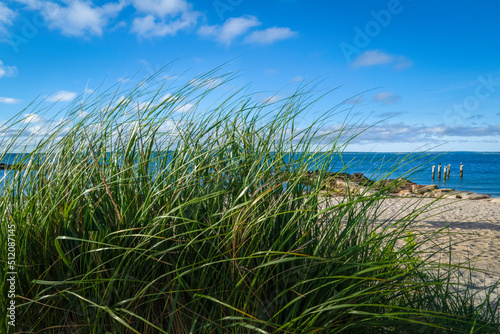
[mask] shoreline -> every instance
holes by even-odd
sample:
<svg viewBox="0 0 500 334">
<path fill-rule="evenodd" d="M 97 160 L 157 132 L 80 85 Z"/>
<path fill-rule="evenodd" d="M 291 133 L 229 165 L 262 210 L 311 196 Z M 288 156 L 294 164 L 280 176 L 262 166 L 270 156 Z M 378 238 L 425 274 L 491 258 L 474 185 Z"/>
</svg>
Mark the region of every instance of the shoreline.
<svg viewBox="0 0 500 334">
<path fill-rule="evenodd" d="M 500 197 L 496 197 L 489 194 L 478 193 L 465 190 L 456 190 L 453 188 L 441 188 L 435 184 L 418 184 L 409 180 L 404 178 L 381 180 L 372 180 L 368 178 L 362 173 L 356 173 L 350 174 L 342 172 L 326 172 L 322 175 L 324 178 L 321 187 L 322 195 L 327 196 L 344 195 L 348 193 L 360 195 L 371 195 L 381 189 L 386 189 L 391 190 L 390 196 L 395 197 L 441 198 L 475 200 L 486 200 L 500 203 Z M 309 171 L 304 177 L 306 185 L 312 185 L 321 172 L 317 171 Z"/>
<path fill-rule="evenodd" d="M 412 232 L 427 236 L 443 228 L 443 234 L 426 242 L 429 251 L 438 250 L 435 245 L 439 243 L 448 244 L 447 250 L 451 251 L 451 259 L 446 252 L 441 251 L 435 254 L 431 259 L 442 263 L 449 263 L 457 265 L 463 263 L 470 263 L 470 267 L 474 269 L 470 274 L 472 288 L 478 292 L 477 298 L 485 298 L 488 289 L 496 284 L 500 279 L 500 232 L 500 204 L 485 200 L 448 199 L 444 198 L 438 199 L 423 198 L 415 199 L 390 199 L 382 205 L 384 209 L 381 219 L 396 219 L 402 215 L 407 214 L 416 206 L 429 205 L 429 211 L 422 214 L 416 222 L 411 225 Z M 467 267 L 460 269 L 464 276 L 464 281 L 468 278 L 469 272 Z M 500 291 L 491 291 L 495 297 L 499 295 Z"/>
<path fill-rule="evenodd" d="M 392 197 L 380 200 L 380 213 L 374 221 L 382 223 L 389 222 L 397 222 L 409 216 L 415 209 L 426 208 L 408 227 L 408 231 L 418 238 L 425 240 L 424 246 L 419 249 L 421 256 L 429 257 L 430 262 L 456 265 L 462 265 L 459 271 L 462 276 L 456 278 L 457 282 L 467 283 L 478 294 L 474 297 L 480 300 L 484 300 L 491 287 L 500 282 L 500 218 L 500 200 L 498 203 L 486 200 L 474 200 L 439 198 L 411 197 Z M 342 197 L 322 197 L 322 205 L 330 205 L 342 201 Z M 494 298 L 500 296 L 500 288 L 491 292 Z"/>
</svg>

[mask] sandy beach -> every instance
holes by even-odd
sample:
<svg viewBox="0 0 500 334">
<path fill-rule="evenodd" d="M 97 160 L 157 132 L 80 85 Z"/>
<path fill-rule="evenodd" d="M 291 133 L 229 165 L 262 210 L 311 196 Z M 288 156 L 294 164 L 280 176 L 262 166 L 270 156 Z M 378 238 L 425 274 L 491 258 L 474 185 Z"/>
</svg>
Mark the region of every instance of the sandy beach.
<svg viewBox="0 0 500 334">
<path fill-rule="evenodd" d="M 482 300 L 490 287 L 500 280 L 500 199 L 495 198 L 480 200 L 418 198 L 391 198 L 381 201 L 377 221 L 381 222 L 388 221 L 396 222 L 420 208 L 422 212 L 409 226 L 409 230 L 418 238 L 426 240 L 421 250 L 426 258 L 430 253 L 438 252 L 428 259 L 435 263 L 451 263 L 455 265 L 466 264 L 460 272 L 465 276 L 459 280 L 463 283 L 471 278 L 469 286 L 477 292 L 476 298 Z M 338 203 L 339 197 L 325 198 L 327 202 Z M 500 295 L 500 289 L 492 292 L 492 298 Z M 471 271 L 464 267 L 469 264 L 475 270 Z M 447 247 L 443 252 L 443 245 Z"/>
<path fill-rule="evenodd" d="M 478 297 L 484 296 L 488 288 L 500 279 L 500 203 L 499 199 L 487 200 L 470 200 L 415 198 L 395 198 L 383 201 L 382 206 L 383 212 L 379 219 L 384 220 L 402 218 L 416 208 L 428 206 L 419 218 L 412 223 L 410 229 L 425 238 L 440 230 L 444 233 L 437 237 L 431 237 L 426 244 L 429 250 L 436 250 L 435 244 L 448 244 L 451 249 L 451 260 L 449 253 L 442 252 L 431 259 L 438 261 L 457 264 L 471 260 L 471 266 L 478 270 L 472 271 L 472 287 L 479 290 Z M 468 270 L 465 269 L 461 271 L 468 276 Z M 498 295 L 499 291 L 495 291 L 493 295 Z"/>
<path fill-rule="evenodd" d="M 483 200 L 478 201 L 442 199 L 437 201 L 433 199 L 396 199 L 389 199 L 383 202 L 384 211 L 380 218 L 385 219 L 401 217 L 409 213 L 411 209 L 430 205 L 411 227 L 416 232 L 432 232 L 446 227 L 451 244 L 455 244 L 452 248 L 453 259 L 469 257 L 476 260 L 477 268 L 486 269 L 500 278 L 500 203 Z"/>
</svg>

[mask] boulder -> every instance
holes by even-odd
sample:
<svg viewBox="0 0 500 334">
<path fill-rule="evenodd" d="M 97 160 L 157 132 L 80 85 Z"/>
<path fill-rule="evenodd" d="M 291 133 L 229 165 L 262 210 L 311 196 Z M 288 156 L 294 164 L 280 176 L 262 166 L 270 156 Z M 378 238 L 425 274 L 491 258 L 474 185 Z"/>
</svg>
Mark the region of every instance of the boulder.
<svg viewBox="0 0 500 334">
<path fill-rule="evenodd" d="M 370 196 L 375 194 L 377 192 L 372 189 L 368 187 L 360 187 L 356 189 L 355 189 L 354 193 L 357 194 L 366 196 Z"/>
<path fill-rule="evenodd" d="M 424 186 L 415 190 L 414 193 L 419 194 L 423 194 L 429 192 L 433 190 L 438 189 L 438 186 L 436 185 L 427 185 L 429 186 Z"/>
<path fill-rule="evenodd" d="M 436 189 L 430 192 L 429 196 L 435 197 L 437 198 L 442 197 L 447 194 L 456 190 L 449 188 L 443 188 L 441 189 Z"/>
<path fill-rule="evenodd" d="M 491 196 L 486 194 L 480 194 L 471 192 L 467 192 L 461 196 L 462 199 L 473 200 L 487 199 L 491 198 Z"/>
<path fill-rule="evenodd" d="M 457 199 L 461 199 L 464 192 L 460 191 L 452 191 L 447 193 L 442 196 L 444 198 Z"/>
<path fill-rule="evenodd" d="M 413 196 L 413 193 L 408 189 L 404 189 L 400 191 L 397 194 L 398 196 L 405 197 Z"/>
<path fill-rule="evenodd" d="M 403 179 L 389 179 L 387 180 L 382 180 L 375 182 L 373 187 L 376 189 L 381 189 L 385 188 L 389 189 L 395 194 L 403 190 L 411 190 L 411 187 L 416 184 L 410 181 Z"/>
<path fill-rule="evenodd" d="M 424 185 L 414 184 L 411 185 L 411 191 L 413 192 L 417 192 L 415 191 L 424 187 Z"/>
<path fill-rule="evenodd" d="M 369 179 L 361 173 L 353 173 L 353 174 L 350 178 L 351 181 L 358 183 L 362 185 L 370 185 L 374 183 L 373 181 Z"/>
<path fill-rule="evenodd" d="M 334 185 L 335 183 L 335 188 L 339 189 L 346 189 L 349 185 L 351 188 L 353 184 L 345 180 L 340 179 L 336 179 Z"/>
<path fill-rule="evenodd" d="M 461 199 L 474 200 L 488 199 L 492 197 L 491 196 L 486 194 L 479 194 L 471 192 L 463 191 L 453 191 L 444 195 L 443 198 Z"/>
</svg>

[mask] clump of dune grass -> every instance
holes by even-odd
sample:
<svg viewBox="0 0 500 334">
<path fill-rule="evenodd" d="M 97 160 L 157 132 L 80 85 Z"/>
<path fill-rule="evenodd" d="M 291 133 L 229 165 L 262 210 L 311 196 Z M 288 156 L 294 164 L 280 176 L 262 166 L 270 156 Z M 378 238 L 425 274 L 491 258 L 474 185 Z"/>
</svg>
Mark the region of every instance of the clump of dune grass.
<svg viewBox="0 0 500 334">
<path fill-rule="evenodd" d="M 31 151 L 20 162 L 24 168 L 8 171 L 0 196 L 1 238 L 6 239 L 6 224 L 16 224 L 17 298 L 17 333 L 261 333 L 498 332 L 499 324 L 495 301 L 474 302 L 472 290 L 457 288 L 452 278 L 456 267 L 432 264 L 429 254 L 419 250 L 420 243 L 406 230 L 425 208 L 397 220 L 380 221 L 378 208 L 391 189 L 391 185 L 362 194 L 349 194 L 335 202 L 323 201 L 319 196 L 323 175 L 342 154 L 342 149 L 352 136 L 345 125 L 326 132 L 328 122 L 337 122 L 341 103 L 305 127 L 299 122 L 318 99 L 306 85 L 279 102 L 261 102 L 241 91 L 226 91 L 220 98 L 220 87 L 233 77 L 210 72 L 184 84 L 163 85 L 155 76 L 130 89 L 101 90 L 74 103 L 61 120 L 48 121 L 45 132 L 27 134 L 30 122 L 22 121 L 27 109 L 2 127 L 4 155 L 25 146 Z M 313 167 L 319 171 L 317 181 L 304 185 L 304 175 Z M 1 270 L 0 287 L 6 289 L 5 270 Z M 5 310 L 8 297 L 2 292 L 0 307 Z M 6 262 L 6 246 L 0 249 L 2 262 Z M 5 316 L 0 321 L 3 330 L 8 330 Z M 446 275 L 438 275 L 436 270 L 445 268 Z"/>
</svg>

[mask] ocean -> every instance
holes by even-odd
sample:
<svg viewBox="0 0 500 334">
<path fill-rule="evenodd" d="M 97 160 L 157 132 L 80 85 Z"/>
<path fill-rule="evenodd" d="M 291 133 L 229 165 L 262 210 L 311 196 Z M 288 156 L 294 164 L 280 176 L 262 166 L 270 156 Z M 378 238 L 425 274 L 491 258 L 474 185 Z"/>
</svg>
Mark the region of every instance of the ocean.
<svg viewBox="0 0 500 334">
<path fill-rule="evenodd" d="M 367 177 L 375 180 L 387 177 L 392 179 L 404 176 L 411 181 L 426 185 L 435 184 L 442 188 L 452 188 L 456 190 L 470 191 L 500 197 L 500 152 L 453 152 L 443 153 L 430 152 L 426 153 L 342 153 L 342 160 L 347 166 L 346 173 L 362 173 Z M 442 178 L 438 180 L 437 166 L 440 162 L 442 167 L 451 165 L 451 171 L 450 176 L 446 181 Z M 330 167 L 330 171 L 340 171 L 342 164 L 341 159 L 335 159 Z M 22 156 L 11 154 L 0 163 L 12 163 Z M 464 171 L 463 178 L 459 176 L 460 163 L 463 164 Z M 436 174 L 434 180 L 431 173 L 433 164 L 436 166 Z M 0 181 L 4 176 L 6 171 L 0 169 Z M 312 165 L 311 170 L 316 169 Z"/>
<path fill-rule="evenodd" d="M 425 153 L 343 153 L 342 158 L 348 166 L 347 173 L 362 173 L 370 179 L 379 179 L 387 175 L 389 171 L 394 170 L 388 177 L 392 179 L 403 176 L 416 183 L 426 185 L 436 184 L 441 188 L 452 188 L 456 190 L 467 191 L 490 195 L 494 197 L 500 197 L 500 152 L 450 152 L 444 153 L 429 152 Z M 438 179 L 437 171 L 439 162 L 442 167 L 451 165 L 450 177 L 446 181 L 442 178 Z M 432 179 L 432 165 L 436 165 L 435 179 Z M 463 163 L 463 178 L 460 178 L 460 163 Z"/>
</svg>

